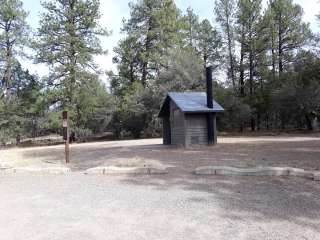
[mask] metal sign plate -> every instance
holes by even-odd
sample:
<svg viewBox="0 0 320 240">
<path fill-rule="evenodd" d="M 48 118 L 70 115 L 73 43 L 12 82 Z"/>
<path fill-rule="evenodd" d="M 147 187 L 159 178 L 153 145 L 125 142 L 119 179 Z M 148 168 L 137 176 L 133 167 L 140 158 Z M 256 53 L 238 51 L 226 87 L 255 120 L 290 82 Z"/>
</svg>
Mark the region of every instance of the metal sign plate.
<svg viewBox="0 0 320 240">
<path fill-rule="evenodd" d="M 67 119 L 63 119 L 63 127 L 66 127 L 64 128 L 68 127 L 68 123 Z"/>
</svg>

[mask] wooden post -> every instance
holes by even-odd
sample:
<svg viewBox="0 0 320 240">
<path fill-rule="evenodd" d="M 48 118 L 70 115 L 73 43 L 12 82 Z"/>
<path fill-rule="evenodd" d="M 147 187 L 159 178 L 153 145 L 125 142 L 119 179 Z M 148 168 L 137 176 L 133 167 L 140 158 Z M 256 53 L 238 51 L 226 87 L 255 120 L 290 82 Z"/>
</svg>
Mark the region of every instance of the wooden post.
<svg viewBox="0 0 320 240">
<path fill-rule="evenodd" d="M 70 161 L 70 157 L 69 142 L 69 129 L 68 117 L 68 113 L 67 111 L 63 111 L 62 115 L 63 119 L 63 136 L 65 143 L 65 161 L 67 165 Z"/>
</svg>

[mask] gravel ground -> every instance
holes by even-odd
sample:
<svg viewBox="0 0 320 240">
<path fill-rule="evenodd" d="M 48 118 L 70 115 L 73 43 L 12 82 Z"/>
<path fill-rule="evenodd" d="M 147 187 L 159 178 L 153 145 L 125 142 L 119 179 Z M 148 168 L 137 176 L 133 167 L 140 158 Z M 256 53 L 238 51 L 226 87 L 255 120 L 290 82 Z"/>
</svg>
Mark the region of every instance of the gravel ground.
<svg viewBox="0 0 320 240">
<path fill-rule="evenodd" d="M 39 240 L 46 239 L 55 240 L 66 239 L 70 240 L 157 239 L 229 239 L 266 239 L 270 240 L 283 239 L 297 240 L 303 239 L 320 240 L 320 182 L 296 178 L 211 176 L 196 176 L 190 173 L 196 167 L 208 165 L 223 165 L 239 167 L 272 166 L 280 167 L 285 166 L 316 170 L 320 170 L 320 137 L 306 136 L 250 137 L 220 137 L 218 146 L 189 149 L 182 149 L 163 146 L 160 139 L 75 144 L 71 146 L 71 167 L 73 172 L 68 175 L 0 175 L 0 240 Z M 0 165 L 24 166 L 57 165 L 63 163 L 63 146 L 0 150 Z M 146 176 L 135 175 L 111 176 L 81 174 L 79 171 L 98 166 L 113 165 L 132 166 L 146 163 L 170 167 L 169 174 Z"/>
<path fill-rule="evenodd" d="M 250 239 L 269 240 L 284 239 L 297 240 L 306 239 L 315 240 L 320 239 L 320 186 L 319 182 L 297 179 L 253 177 L 248 178 L 234 177 L 197 177 L 192 175 L 178 176 L 173 175 L 159 176 L 113 177 L 84 175 L 79 173 L 72 173 L 71 175 L 51 176 L 0 176 L 0 240 L 39 240 L 47 239 L 54 240 L 59 239 L 78 240 L 149 239 L 170 239 L 174 240 L 185 239 L 218 239 L 234 240 Z"/>
</svg>

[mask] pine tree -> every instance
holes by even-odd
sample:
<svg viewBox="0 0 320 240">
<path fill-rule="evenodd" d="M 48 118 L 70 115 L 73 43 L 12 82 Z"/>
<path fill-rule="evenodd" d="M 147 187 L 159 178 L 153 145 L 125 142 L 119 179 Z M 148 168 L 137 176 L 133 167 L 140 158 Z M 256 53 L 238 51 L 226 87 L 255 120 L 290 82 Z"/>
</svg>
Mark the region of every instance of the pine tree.
<svg viewBox="0 0 320 240">
<path fill-rule="evenodd" d="M 0 141 L 7 140 L 11 140 L 9 139 L 15 136 L 18 144 L 21 135 L 28 136 L 35 136 L 37 125 L 37 121 L 43 114 L 45 107 L 41 90 L 42 86 L 37 76 L 31 75 L 27 70 L 23 70 L 20 64 L 17 62 L 12 69 L 10 92 L 10 101 L 0 101 Z"/>
<path fill-rule="evenodd" d="M 219 68 L 221 58 L 220 56 L 221 44 L 222 46 L 221 38 L 217 31 L 211 26 L 210 22 L 206 19 L 199 24 L 198 32 L 196 38 L 197 42 L 196 47 L 196 49 L 198 53 L 201 57 L 203 61 L 205 67 L 209 65 L 212 65 L 215 70 L 218 66 Z"/>
<path fill-rule="evenodd" d="M 186 15 L 182 17 L 184 18 L 182 20 L 184 23 L 184 28 L 186 32 L 185 35 L 185 40 L 187 44 L 186 45 L 192 48 L 195 48 L 195 43 L 199 26 L 199 18 L 194 12 L 192 8 L 189 7 L 188 6 Z"/>
<path fill-rule="evenodd" d="M 274 17 L 275 19 L 274 13 L 270 7 L 265 11 L 263 18 L 263 23 L 266 28 L 266 33 L 265 31 L 266 37 L 266 41 L 268 45 L 268 48 L 270 52 L 270 56 L 269 65 L 271 66 L 272 70 L 272 80 L 276 82 L 277 62 L 277 44 L 276 42 L 278 34 L 277 35 L 277 30 L 274 25 Z"/>
<path fill-rule="evenodd" d="M 275 27 L 277 34 L 276 42 L 277 46 L 277 54 L 278 68 L 279 76 L 283 72 L 287 64 L 293 61 L 296 50 L 301 47 L 310 36 L 310 32 L 308 24 L 302 22 L 303 10 L 300 5 L 295 4 L 290 0 L 270 0 L 269 7 L 272 12 L 272 16 L 271 27 Z"/>
<path fill-rule="evenodd" d="M 228 72 L 228 76 L 232 83 L 233 88 L 236 89 L 235 57 L 234 48 L 235 48 L 234 43 L 234 23 L 235 5 L 235 1 L 233 0 L 216 0 L 215 3 L 215 10 L 216 20 L 220 25 L 223 31 L 224 43 L 226 45 L 227 49 L 227 55 L 229 66 Z"/>
<path fill-rule="evenodd" d="M 261 16 L 261 0 L 254 1 L 250 0 L 240 0 L 238 10 L 238 25 L 239 31 L 241 36 L 239 38 L 241 46 L 241 50 L 240 69 L 244 71 L 243 61 L 244 59 L 244 55 L 246 55 L 248 59 L 249 85 L 249 93 L 252 97 L 254 90 L 254 80 L 255 68 L 257 64 L 256 61 L 260 49 L 258 49 L 259 43 L 261 36 L 259 33 L 259 27 L 261 24 L 260 20 Z M 240 80 L 241 83 L 241 87 L 243 87 L 243 79 Z M 240 73 L 241 77 L 242 78 L 244 74 Z"/>
<path fill-rule="evenodd" d="M 26 22 L 27 14 L 23 8 L 22 2 L 18 0 L 0 0 L 0 120 L 0 138 L 9 140 L 12 137 L 18 138 L 24 118 L 24 109 L 20 107 L 20 102 L 22 101 L 17 93 L 23 91 L 22 89 L 16 88 L 17 78 L 22 81 L 26 81 L 23 77 L 17 76 L 17 74 L 23 72 L 17 58 L 18 57 L 23 55 L 23 49 L 27 42 L 28 36 L 28 30 L 29 28 Z"/>
<path fill-rule="evenodd" d="M 168 91 L 177 91 L 204 90 L 205 86 L 204 87 L 203 81 L 205 81 L 204 76 L 203 62 L 202 58 L 200 58 L 198 53 L 193 49 L 185 48 L 187 49 L 178 49 L 174 50 L 167 56 L 169 68 L 162 70 L 159 77 L 157 80 L 157 85 L 160 85 L 159 90 L 161 93 L 161 97 L 164 97 Z"/>
<path fill-rule="evenodd" d="M 116 77 L 111 74 L 112 89 L 116 92 L 120 91 L 123 89 L 128 87 L 135 82 L 139 80 L 139 74 L 140 68 L 139 66 L 140 62 L 138 56 L 140 51 L 142 51 L 141 47 L 137 44 L 137 40 L 135 36 L 129 36 L 124 39 L 119 41 L 119 45 L 113 49 L 116 55 L 113 59 L 114 63 L 118 64 L 118 76 Z"/>
<path fill-rule="evenodd" d="M 76 95 L 84 86 L 89 85 L 88 81 L 95 81 L 98 71 L 93 58 L 96 55 L 105 53 L 100 44 L 99 37 L 109 35 L 105 28 L 100 27 L 98 21 L 100 17 L 99 4 L 99 0 L 72 0 L 68 1 L 60 0 L 55 1 L 46 1 L 42 3 L 44 11 L 41 16 L 40 27 L 38 30 L 38 37 L 35 42 L 35 47 L 37 50 L 36 60 L 40 63 L 45 63 L 49 65 L 50 71 L 47 82 L 51 89 L 55 90 L 56 95 L 53 101 L 61 103 L 63 108 L 75 109 L 76 101 Z"/>
<path fill-rule="evenodd" d="M 1 78 L 0 85 L 2 93 L 0 91 L 0 96 L 9 96 L 12 83 L 12 70 L 17 64 L 17 56 L 22 55 L 22 49 L 24 45 L 26 45 L 28 33 L 28 26 L 26 22 L 27 13 L 23 8 L 23 3 L 19 0 L 0 0 L 0 76 Z"/>
<path fill-rule="evenodd" d="M 241 0 L 238 2 L 237 19 L 237 27 L 238 39 L 240 43 L 240 65 L 239 63 L 240 77 L 239 81 L 240 89 L 240 96 L 243 98 L 245 95 L 245 82 L 247 81 L 249 86 L 248 97 L 249 103 L 253 110 L 256 106 L 255 101 L 255 85 L 257 84 L 258 74 L 258 59 L 261 53 L 264 49 L 260 43 L 263 37 L 264 37 L 261 33 L 261 0 L 254 1 L 252 0 Z M 255 119 L 253 115 L 252 115 L 250 120 L 252 132 L 255 130 Z M 246 73 L 248 74 L 248 78 L 246 81 L 245 74 Z"/>
<path fill-rule="evenodd" d="M 131 10 L 130 17 L 124 24 L 123 30 L 131 39 L 135 39 L 134 46 L 139 51 L 135 53 L 135 57 L 139 62 L 140 71 L 139 72 L 140 80 L 143 86 L 147 86 L 147 81 L 155 77 L 155 75 L 159 74 L 160 68 L 166 64 L 161 61 L 161 56 L 165 56 L 169 49 L 177 44 L 181 43 L 181 37 L 179 32 L 180 26 L 180 14 L 173 1 L 171 0 L 143 0 L 136 3 L 130 3 L 129 5 Z"/>
</svg>

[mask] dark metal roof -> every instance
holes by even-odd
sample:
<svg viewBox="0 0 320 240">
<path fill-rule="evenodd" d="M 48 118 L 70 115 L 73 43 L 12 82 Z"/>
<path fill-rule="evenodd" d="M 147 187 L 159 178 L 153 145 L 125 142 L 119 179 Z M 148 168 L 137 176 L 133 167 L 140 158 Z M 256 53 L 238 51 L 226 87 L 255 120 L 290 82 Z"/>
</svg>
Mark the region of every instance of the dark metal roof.
<svg viewBox="0 0 320 240">
<path fill-rule="evenodd" d="M 213 107 L 212 109 L 207 107 L 207 97 L 205 92 L 169 92 L 163 104 L 159 113 L 159 117 L 166 115 L 165 113 L 166 109 L 168 106 L 170 99 L 177 105 L 182 112 L 187 113 L 202 113 L 217 112 L 221 112 L 225 110 L 217 103 L 217 102 L 213 100 Z"/>
</svg>

